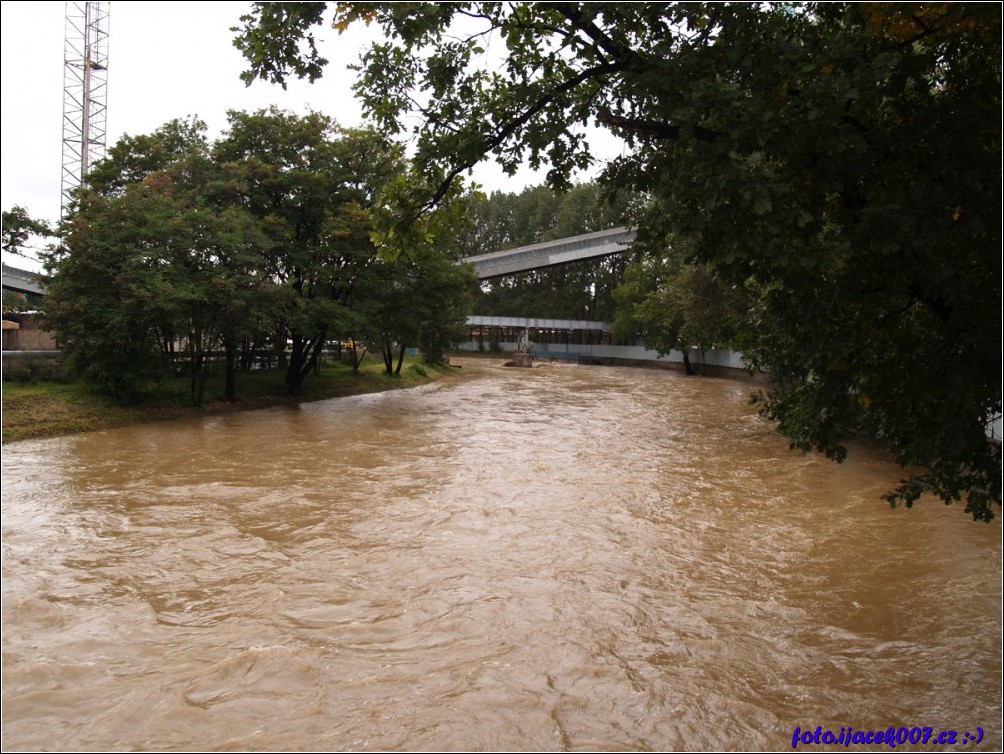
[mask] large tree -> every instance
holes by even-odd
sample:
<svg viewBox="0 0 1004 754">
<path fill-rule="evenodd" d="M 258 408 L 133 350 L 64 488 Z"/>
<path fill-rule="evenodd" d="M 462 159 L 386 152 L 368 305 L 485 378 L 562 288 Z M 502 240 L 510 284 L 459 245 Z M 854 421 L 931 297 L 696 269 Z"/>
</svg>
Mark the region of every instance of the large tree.
<svg viewBox="0 0 1004 754">
<path fill-rule="evenodd" d="M 316 112 L 300 117 L 274 108 L 254 113 L 230 112 L 230 130 L 213 146 L 214 157 L 241 176 L 235 188 L 238 203 L 262 222 L 271 240 L 270 252 L 262 259 L 269 275 L 282 285 L 287 295 L 280 342 L 290 341 L 286 378 L 287 389 L 295 394 L 316 365 L 326 341 L 349 323 L 348 309 L 357 273 L 375 253 L 370 237 L 371 226 L 367 213 L 384 183 L 403 169 L 399 149 L 372 131 L 341 129 L 333 120 Z"/>
<path fill-rule="evenodd" d="M 1001 447 L 986 440 L 987 422 L 1001 410 L 1000 238 L 1001 6 L 975 3 L 457 3 L 339 3 L 330 22 L 341 31 L 358 21 L 380 24 L 387 38 L 363 54 L 357 90 L 369 115 L 388 134 L 402 134 L 413 121 L 418 158 L 444 176 L 461 175 L 487 155 L 507 166 L 549 164 L 551 185 L 566 186 L 574 170 L 591 162 L 585 127 L 604 127 L 624 140 L 624 153 L 605 168 L 604 184 L 650 193 L 659 209 L 639 224 L 639 245 L 658 255 L 671 238 L 683 238 L 696 260 L 756 295 L 743 335 L 744 356 L 773 377 L 763 407 L 797 446 L 843 459 L 845 437 L 868 425 L 911 474 L 888 498 L 910 504 L 927 491 L 950 503 L 963 497 L 972 516 L 989 521 L 1001 501 Z M 290 75 L 320 77 L 324 62 L 313 48 L 310 29 L 325 18 L 324 3 L 256 3 L 236 41 L 251 63 L 247 76 L 283 81 Z"/>
<path fill-rule="evenodd" d="M 227 184 L 226 171 L 211 159 L 200 125 L 192 129 L 182 143 L 172 140 L 178 121 L 148 136 L 124 138 L 98 167 L 97 185 L 78 194 L 72 217 L 63 224 L 63 245 L 49 254 L 48 265 L 52 275 L 46 302 L 49 324 L 55 330 L 66 353 L 86 376 L 124 402 L 140 398 L 150 381 L 165 376 L 180 357 L 189 372 L 192 400 L 198 406 L 204 399 L 208 365 L 214 351 L 254 319 L 254 310 L 270 303 L 269 283 L 255 263 L 268 243 L 250 214 L 220 198 L 218 186 Z M 235 399 L 234 361 L 228 351 L 227 398 Z M 176 148 L 162 150 L 159 137 L 165 133 Z M 154 153 L 158 159 L 143 159 Z"/>
<path fill-rule="evenodd" d="M 75 215 L 63 224 L 63 244 L 51 254 L 46 264 L 51 275 L 46 298 L 47 319 L 68 359 L 86 378 L 125 404 L 139 399 L 147 390 L 150 382 L 165 377 L 171 370 L 170 346 L 175 340 L 176 315 L 171 279 L 163 248 L 172 244 L 177 235 L 164 233 L 165 228 L 174 224 L 178 204 L 160 187 L 148 192 L 146 184 L 138 184 L 113 199 L 92 194 L 78 198 Z"/>
</svg>

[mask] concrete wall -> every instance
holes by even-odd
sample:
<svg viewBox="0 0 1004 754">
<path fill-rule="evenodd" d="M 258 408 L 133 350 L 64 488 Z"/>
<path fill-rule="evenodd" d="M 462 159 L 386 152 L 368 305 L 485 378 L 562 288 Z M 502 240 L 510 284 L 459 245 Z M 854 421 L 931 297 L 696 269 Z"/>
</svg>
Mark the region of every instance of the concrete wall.
<svg viewBox="0 0 1004 754">
<path fill-rule="evenodd" d="M 53 334 L 42 329 L 44 315 L 33 313 L 9 313 L 3 315 L 5 320 L 17 322 L 20 328 L 16 330 L 3 330 L 3 350 L 44 351 L 53 351 L 58 349 Z"/>
</svg>

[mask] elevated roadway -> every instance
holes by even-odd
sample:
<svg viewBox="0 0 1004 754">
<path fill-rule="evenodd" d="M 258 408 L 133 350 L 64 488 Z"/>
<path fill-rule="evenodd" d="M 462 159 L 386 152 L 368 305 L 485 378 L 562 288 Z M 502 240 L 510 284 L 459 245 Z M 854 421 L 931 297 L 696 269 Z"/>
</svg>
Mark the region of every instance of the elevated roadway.
<svg viewBox="0 0 1004 754">
<path fill-rule="evenodd" d="M 590 258 L 607 256 L 625 251 L 635 238 L 635 230 L 621 227 L 592 233 L 519 247 L 513 249 L 469 257 L 462 261 L 473 264 L 479 279 L 483 280 L 527 271 L 543 267 L 558 265 Z"/>
<path fill-rule="evenodd" d="M 2 264 L 2 285 L 3 289 L 17 292 L 44 295 L 46 291 L 43 275 Z"/>
</svg>

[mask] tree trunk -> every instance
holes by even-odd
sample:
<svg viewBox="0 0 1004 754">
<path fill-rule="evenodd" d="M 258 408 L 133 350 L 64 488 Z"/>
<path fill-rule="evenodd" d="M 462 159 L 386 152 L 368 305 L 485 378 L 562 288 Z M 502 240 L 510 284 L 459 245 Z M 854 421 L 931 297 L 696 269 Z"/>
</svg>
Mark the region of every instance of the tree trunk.
<svg viewBox="0 0 1004 754">
<path fill-rule="evenodd" d="M 319 373 L 320 358 L 326 341 L 326 332 L 322 330 L 315 339 L 309 352 L 309 356 L 301 377 L 301 383 L 311 372 L 315 373 Z"/>
<path fill-rule="evenodd" d="M 243 338 L 241 345 L 240 367 L 244 371 L 251 371 L 254 360 L 256 345 L 255 341 L 251 338 Z"/>
<path fill-rule="evenodd" d="M 388 375 L 393 375 L 394 373 L 393 369 L 394 365 L 393 352 L 393 343 L 389 337 L 385 336 L 383 344 L 382 353 L 385 369 L 385 373 Z"/>
<path fill-rule="evenodd" d="M 405 354 L 406 348 L 406 344 L 402 343 L 401 342 L 395 374 L 398 376 L 400 375 Z"/>
<path fill-rule="evenodd" d="M 194 403 L 197 387 L 197 373 L 198 367 L 197 358 L 195 352 L 190 347 L 189 351 L 189 355 L 190 394 Z"/>
<path fill-rule="evenodd" d="M 301 337 L 297 334 L 293 334 L 292 339 L 292 348 L 288 358 L 285 381 L 288 392 L 294 395 L 298 393 L 302 382 L 301 370 L 305 361 L 305 351 L 309 346 L 309 341 Z"/>
<path fill-rule="evenodd" d="M 290 355 L 286 376 L 286 385 L 289 392 L 294 395 L 299 394 L 303 381 L 316 367 L 323 346 L 326 341 L 325 331 L 321 330 L 314 339 L 309 339 L 294 335 L 292 351 Z"/>
<path fill-rule="evenodd" d="M 196 333 L 190 331 L 188 339 L 189 368 L 190 384 L 190 394 L 193 404 L 199 405 L 196 398 L 198 391 L 198 376 L 201 369 L 201 362 L 202 356 L 201 345 L 198 341 L 198 337 Z"/>
<path fill-rule="evenodd" d="M 204 357 L 200 361 L 199 371 L 196 377 L 195 384 L 195 389 L 193 395 L 193 402 L 195 406 L 202 406 L 204 399 L 204 395 L 207 377 L 207 367 Z"/>
<path fill-rule="evenodd" d="M 197 406 L 201 406 L 204 399 L 204 395 L 207 369 L 205 353 L 200 349 L 197 352 L 193 350 L 191 366 L 191 396 L 193 405 Z"/>
<path fill-rule="evenodd" d="M 368 349 L 364 348 L 362 354 L 359 354 L 357 350 L 356 341 L 352 340 L 351 357 L 353 371 L 358 374 L 361 363 Z"/>
<path fill-rule="evenodd" d="M 224 338 L 223 342 L 225 350 L 226 360 L 225 389 L 225 400 L 230 403 L 236 402 L 236 384 L 238 364 L 238 346 L 236 338 Z"/>
<path fill-rule="evenodd" d="M 685 375 L 692 375 L 694 374 L 687 350 L 682 350 L 684 367 L 685 367 Z"/>
<path fill-rule="evenodd" d="M 285 327 L 281 326 L 276 329 L 274 348 L 277 368 L 284 369 L 287 365 L 286 349 L 287 331 Z"/>
</svg>

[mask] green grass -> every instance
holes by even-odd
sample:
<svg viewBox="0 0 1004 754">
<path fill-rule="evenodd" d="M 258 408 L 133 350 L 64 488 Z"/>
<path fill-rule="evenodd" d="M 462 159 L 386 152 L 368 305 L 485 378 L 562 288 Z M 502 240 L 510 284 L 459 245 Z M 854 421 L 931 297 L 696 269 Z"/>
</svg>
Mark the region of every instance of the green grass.
<svg viewBox="0 0 1004 754">
<path fill-rule="evenodd" d="M 187 377 L 162 382 L 151 395 L 138 406 L 121 406 L 80 382 L 59 383 L 53 382 L 17 383 L 4 381 L 2 401 L 2 440 L 6 442 L 98 430 L 154 421 L 261 408 L 418 386 L 455 375 L 457 371 L 449 367 L 421 364 L 419 357 L 407 357 L 400 376 L 389 376 L 384 373 L 382 361 L 365 361 L 356 375 L 349 366 L 336 363 L 325 364 L 319 374 L 309 376 L 305 381 L 300 395 L 292 396 L 285 391 L 283 371 L 239 373 L 237 384 L 237 403 L 229 404 L 224 401 L 224 379 L 221 368 L 209 377 L 203 407 L 191 406 Z"/>
</svg>

